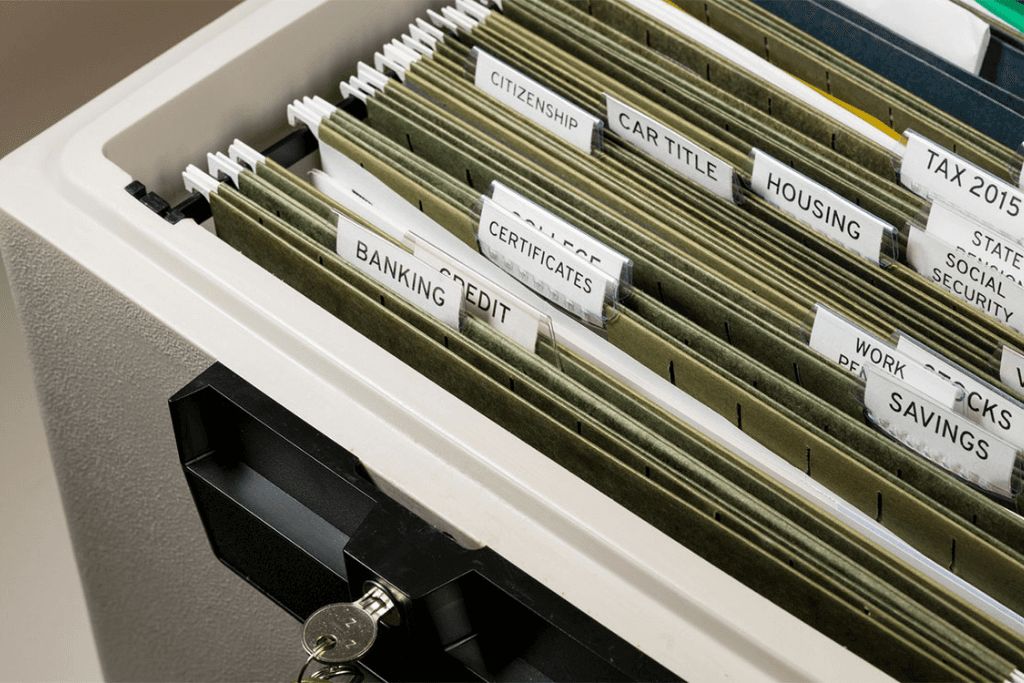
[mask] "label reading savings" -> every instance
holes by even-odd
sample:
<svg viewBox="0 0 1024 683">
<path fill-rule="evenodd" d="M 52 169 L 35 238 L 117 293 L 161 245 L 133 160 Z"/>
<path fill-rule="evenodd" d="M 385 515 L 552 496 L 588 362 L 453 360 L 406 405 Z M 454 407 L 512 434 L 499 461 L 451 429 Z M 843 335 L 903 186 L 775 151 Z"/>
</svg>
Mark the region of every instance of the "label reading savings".
<svg viewBox="0 0 1024 683">
<path fill-rule="evenodd" d="M 491 198 L 484 196 L 481 201 L 480 219 L 477 235 L 482 253 L 512 275 L 548 299 L 576 315 L 598 324 L 603 321 L 603 305 L 609 277 L 594 266 L 545 234 L 528 225 L 509 211 L 500 207 Z"/>
<path fill-rule="evenodd" d="M 477 88 L 586 153 L 591 153 L 595 140 L 595 132 L 604 127 L 601 121 L 578 106 L 478 48 L 472 49 L 476 59 L 474 83 Z"/>
<path fill-rule="evenodd" d="M 339 256 L 358 270 L 420 309 L 432 314 L 453 329 L 460 330 L 463 307 L 463 293 L 460 285 L 406 251 L 357 224 L 339 216 L 336 249 Z"/>
</svg>

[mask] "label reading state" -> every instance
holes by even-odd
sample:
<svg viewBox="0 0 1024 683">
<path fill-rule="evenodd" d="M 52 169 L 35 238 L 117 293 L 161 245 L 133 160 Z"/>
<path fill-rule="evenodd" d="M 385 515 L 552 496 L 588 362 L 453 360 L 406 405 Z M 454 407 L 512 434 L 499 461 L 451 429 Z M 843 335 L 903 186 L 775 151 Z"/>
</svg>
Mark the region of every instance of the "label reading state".
<svg viewBox="0 0 1024 683">
<path fill-rule="evenodd" d="M 1006 276 L 979 260 L 934 237 L 928 232 L 911 227 L 908 238 L 907 261 L 915 270 L 954 294 L 958 298 L 1018 331 L 1022 331 L 1024 316 L 1024 288 Z"/>
<path fill-rule="evenodd" d="M 549 320 L 549 316 L 544 314 L 420 237 L 412 234 L 414 255 L 463 287 L 467 309 L 513 340 L 531 351 L 535 351 L 538 334 L 542 320 Z"/>
<path fill-rule="evenodd" d="M 1000 363 L 1000 379 L 1005 385 L 1018 392 L 1024 393 L 1024 355 L 1010 347 L 1004 345 L 1002 349 Z"/>
<path fill-rule="evenodd" d="M 1024 247 L 992 230 L 964 217 L 950 208 L 939 203 L 932 205 L 928 218 L 927 229 L 928 234 L 980 260 L 1010 278 L 1019 285 L 1024 286 Z"/>
<path fill-rule="evenodd" d="M 919 195 L 928 199 L 938 198 L 985 224 L 1007 233 L 1017 240 L 1024 238 L 1024 194 L 1018 189 L 963 159 L 952 152 L 911 131 L 907 131 L 908 142 L 901 165 L 900 182 Z"/>
<path fill-rule="evenodd" d="M 501 207 L 508 210 L 531 226 L 564 245 L 568 249 L 595 266 L 610 278 L 609 285 L 619 281 L 619 292 L 624 295 L 623 288 L 623 280 L 631 277 L 632 264 L 631 260 L 571 224 L 495 180 L 492 186 L 491 198 Z"/>
<path fill-rule="evenodd" d="M 933 351 L 908 337 L 901 334 L 897 342 L 896 349 L 964 389 L 964 415 L 972 421 L 981 425 L 1001 438 L 1017 446 L 1024 446 L 1024 406 L 990 384 L 968 373 Z"/>
<path fill-rule="evenodd" d="M 753 190 L 770 203 L 827 238 L 837 242 L 873 263 L 879 264 L 883 238 L 886 232 L 893 230 L 890 225 L 832 191 L 755 148 L 752 181 Z"/>
<path fill-rule="evenodd" d="M 573 253 L 550 237 L 530 226 L 506 209 L 502 208 L 486 195 L 481 202 L 480 219 L 477 236 L 483 254 L 522 282 L 553 302 L 572 313 L 594 324 L 604 324 L 603 307 L 608 277 L 586 260 Z"/>
<path fill-rule="evenodd" d="M 963 417 L 937 404 L 923 393 L 910 388 L 884 373 L 872 368 L 867 374 L 865 392 L 865 406 L 872 420 L 883 430 L 908 447 L 957 475 L 988 490 L 1008 498 L 1012 496 L 1011 479 L 1016 459 L 1016 448 Z"/>
<path fill-rule="evenodd" d="M 361 272 L 420 309 L 432 314 L 453 329 L 460 330 L 463 307 L 463 293 L 460 285 L 403 249 L 376 235 L 357 224 L 346 219 L 340 219 L 337 235 L 337 254 Z"/>
<path fill-rule="evenodd" d="M 733 201 L 733 169 L 729 164 L 656 120 L 610 95 L 605 93 L 608 128 L 630 144 L 723 199 Z"/>
<path fill-rule="evenodd" d="M 869 368 L 876 368 L 915 388 L 947 408 L 954 408 L 960 395 L 960 390 L 951 383 L 870 333 L 843 318 L 822 305 L 817 305 L 810 340 L 811 347 L 853 374 L 865 379 Z"/>
<path fill-rule="evenodd" d="M 598 118 L 532 79 L 478 48 L 473 49 L 476 60 L 474 83 L 477 88 L 586 153 L 591 153 L 595 139 L 604 124 Z"/>
</svg>

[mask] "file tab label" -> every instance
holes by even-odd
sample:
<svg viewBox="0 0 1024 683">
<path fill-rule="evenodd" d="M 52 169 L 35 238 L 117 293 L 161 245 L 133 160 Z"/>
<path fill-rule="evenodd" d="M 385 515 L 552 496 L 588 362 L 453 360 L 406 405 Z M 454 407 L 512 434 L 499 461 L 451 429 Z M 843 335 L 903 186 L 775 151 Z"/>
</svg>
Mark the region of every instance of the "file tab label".
<svg viewBox="0 0 1024 683">
<path fill-rule="evenodd" d="M 901 165 L 900 182 L 918 195 L 932 200 L 939 198 L 987 225 L 1006 232 L 1017 240 L 1024 238 L 1024 192 L 913 131 L 906 131 L 908 142 Z"/>
<path fill-rule="evenodd" d="M 337 238 L 337 253 L 347 262 L 361 272 L 418 308 L 433 315 L 453 329 L 460 330 L 463 311 L 463 293 L 460 285 L 403 249 L 353 222 L 339 216 Z"/>
<path fill-rule="evenodd" d="M 603 122 L 575 104 L 477 47 L 472 52 L 476 62 L 473 78 L 477 88 L 586 153 L 591 153 L 596 146 L 600 152 L 600 138 Z"/>
<path fill-rule="evenodd" d="M 1011 482 L 1018 451 L 1013 445 L 991 434 L 980 426 L 936 403 L 925 393 L 913 389 L 885 373 L 873 368 L 866 373 L 865 404 L 869 417 L 880 429 L 908 447 L 962 478 L 1007 498 L 1012 497 Z"/>
<path fill-rule="evenodd" d="M 604 324 L 603 307 L 609 278 L 592 264 L 572 252 L 549 236 L 535 229 L 506 209 L 501 208 L 491 198 L 484 196 L 481 201 L 480 217 L 477 235 L 482 253 L 512 275 L 554 303 L 593 324 Z"/>
<path fill-rule="evenodd" d="M 940 203 L 935 203 L 931 208 L 927 223 L 928 234 L 982 261 L 1007 276 L 1019 285 L 1024 286 L 1024 247 L 996 232 L 958 213 L 952 209 Z"/>
<path fill-rule="evenodd" d="M 832 191 L 761 151 L 755 148 L 753 152 L 754 162 L 752 177 L 753 190 L 768 202 L 824 236 L 840 244 L 873 263 L 879 264 L 884 234 L 894 232 L 892 226 Z"/>
<path fill-rule="evenodd" d="M 1023 354 L 1008 346 L 1004 345 L 1001 352 L 1000 369 L 1000 378 L 1002 382 L 1013 390 L 1019 393 L 1024 393 L 1024 354 Z"/>
<path fill-rule="evenodd" d="M 733 201 L 733 170 L 730 164 L 707 151 L 670 128 L 605 92 L 608 127 L 625 141 L 723 199 Z"/>
<path fill-rule="evenodd" d="M 814 321 L 809 342 L 812 348 L 858 377 L 865 379 L 869 368 L 876 368 L 931 397 L 941 405 L 950 408 L 955 406 L 961 395 L 960 389 L 889 344 L 819 304 L 815 308 Z"/>
</svg>

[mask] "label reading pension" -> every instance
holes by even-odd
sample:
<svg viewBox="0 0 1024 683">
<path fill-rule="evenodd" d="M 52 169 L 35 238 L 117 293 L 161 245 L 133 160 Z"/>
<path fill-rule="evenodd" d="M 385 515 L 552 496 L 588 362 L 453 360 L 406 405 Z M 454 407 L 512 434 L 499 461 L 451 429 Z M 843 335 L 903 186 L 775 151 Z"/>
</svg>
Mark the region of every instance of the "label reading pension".
<svg viewBox="0 0 1024 683">
<path fill-rule="evenodd" d="M 1024 289 L 1013 280 L 981 261 L 934 237 L 928 232 L 911 226 L 908 239 L 907 261 L 915 270 L 954 294 L 958 298 L 1018 331 L 1024 329 Z"/>
<path fill-rule="evenodd" d="M 443 323 L 456 330 L 460 329 L 463 306 L 463 294 L 461 286 L 452 279 L 442 274 L 408 252 L 357 224 L 346 219 L 340 219 L 337 235 L 337 253 L 347 262 L 363 273 L 410 303 L 440 319 Z"/>
<path fill-rule="evenodd" d="M 1001 352 L 1000 367 L 1000 378 L 1003 384 L 1020 393 L 1024 393 L 1024 355 L 1012 348 L 1004 345 Z"/>
<path fill-rule="evenodd" d="M 513 340 L 531 351 L 535 351 L 538 334 L 542 321 L 549 317 L 449 255 L 420 237 L 412 235 L 414 255 L 443 274 L 449 277 L 462 286 L 468 310 Z"/>
<path fill-rule="evenodd" d="M 688 179 L 726 200 L 733 201 L 733 169 L 729 164 L 656 120 L 605 92 L 608 128 L 628 143 L 668 166 Z"/>
<path fill-rule="evenodd" d="M 865 406 L 871 419 L 883 430 L 908 447 L 957 475 L 988 490 L 1006 497 L 1011 497 L 1011 480 L 1017 452 L 1014 446 L 963 417 L 934 402 L 930 397 L 899 382 L 887 374 L 871 368 L 867 374 L 865 392 Z"/>
<path fill-rule="evenodd" d="M 592 151 L 596 131 L 603 127 L 603 123 L 596 117 L 532 79 L 478 48 L 473 49 L 477 62 L 473 82 L 477 88 L 588 154 Z"/>
<path fill-rule="evenodd" d="M 1005 232 L 1019 241 L 1024 235 L 1024 192 L 912 131 L 906 131 L 908 141 L 901 165 L 900 182 L 919 195 L 929 199 L 939 198 L 985 224 Z"/>
<path fill-rule="evenodd" d="M 879 264 L 883 238 L 886 232 L 893 230 L 890 225 L 832 191 L 761 151 L 755 148 L 752 178 L 752 187 L 755 192 L 770 203 L 829 239 L 837 242 L 873 263 Z"/>
<path fill-rule="evenodd" d="M 1024 447 L 1024 406 L 995 387 L 960 368 L 938 354 L 907 336 L 900 334 L 896 347 L 900 351 L 957 385 L 964 389 L 964 415 L 1010 443 Z"/>
<path fill-rule="evenodd" d="M 868 367 L 874 367 L 891 375 L 926 394 L 945 407 L 952 408 L 956 405 L 961 391 L 951 383 L 891 346 L 882 340 L 819 304 L 815 308 L 814 320 L 810 337 L 810 347 L 855 375 L 865 379 Z"/>
<path fill-rule="evenodd" d="M 603 306 L 609 277 L 590 263 L 547 235 L 535 229 L 488 197 L 482 197 L 480 219 L 477 236 L 483 254 L 522 282 L 553 302 L 572 313 L 594 324 L 604 323 Z"/>
<path fill-rule="evenodd" d="M 941 203 L 934 203 L 930 210 L 927 223 L 928 234 L 978 259 L 1007 276 L 1019 285 L 1024 286 L 1024 247 L 998 233 L 967 218 Z"/>
<path fill-rule="evenodd" d="M 631 273 L 632 263 L 630 259 L 552 213 L 495 180 L 492 186 L 491 198 L 500 206 L 508 210 L 532 227 L 553 238 L 612 278 L 609 285 L 619 280 L 621 290 L 623 278 Z"/>
</svg>

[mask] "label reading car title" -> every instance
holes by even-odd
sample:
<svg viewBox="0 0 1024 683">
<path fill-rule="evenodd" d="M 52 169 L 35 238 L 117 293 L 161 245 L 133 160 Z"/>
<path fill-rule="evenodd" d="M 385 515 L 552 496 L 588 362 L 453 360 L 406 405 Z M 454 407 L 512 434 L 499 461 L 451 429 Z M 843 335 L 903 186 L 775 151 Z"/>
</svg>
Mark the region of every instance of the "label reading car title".
<svg viewBox="0 0 1024 683">
<path fill-rule="evenodd" d="M 984 312 L 1020 332 L 1024 326 L 1024 289 L 1013 280 L 981 261 L 935 238 L 928 232 L 911 227 L 908 238 L 907 261 L 913 268 L 970 305 Z"/>
<path fill-rule="evenodd" d="M 901 165 L 900 182 L 919 195 L 928 199 L 938 198 L 987 225 L 1006 232 L 1017 240 L 1024 238 L 1024 192 L 918 134 L 908 130 L 907 135 L 908 142 Z"/>
<path fill-rule="evenodd" d="M 596 324 L 603 323 L 603 307 L 609 278 L 588 261 L 577 255 L 549 236 L 535 229 L 506 209 L 501 208 L 491 198 L 484 196 L 481 201 L 480 221 L 477 235 L 482 253 L 512 275 L 548 299 L 576 315 Z"/>
<path fill-rule="evenodd" d="M 733 201 L 733 169 L 729 164 L 651 117 L 605 93 L 608 127 L 625 141 L 666 165 L 690 180 L 726 200 Z"/>
<path fill-rule="evenodd" d="M 595 130 L 600 130 L 604 125 L 598 118 L 532 79 L 478 48 L 473 49 L 477 61 L 473 80 L 477 88 L 586 153 L 591 153 L 595 137 Z"/>
<path fill-rule="evenodd" d="M 866 378 L 867 368 L 874 367 L 921 391 L 946 407 L 951 408 L 955 405 L 961 392 L 951 383 L 875 336 L 819 304 L 815 307 L 814 321 L 809 341 L 811 348 L 828 358 L 858 377 Z"/>
<path fill-rule="evenodd" d="M 924 394 L 899 383 L 889 375 L 872 368 L 867 372 L 865 392 L 865 406 L 871 419 L 884 431 L 905 445 L 964 479 L 971 481 L 988 490 L 1006 497 L 1011 497 L 1011 477 L 1016 458 L 1016 448 L 1004 440 L 990 433 L 982 427 L 936 403 Z"/>
<path fill-rule="evenodd" d="M 355 223 L 339 217 L 337 237 L 337 253 L 347 262 L 363 273 L 415 306 L 433 315 L 455 330 L 460 329 L 463 306 L 463 294 L 461 286 L 452 279 L 442 274 L 408 252 Z"/>
<path fill-rule="evenodd" d="M 764 199 L 822 235 L 841 244 L 873 263 L 879 264 L 883 237 L 887 231 L 892 231 L 891 226 L 832 191 L 755 148 L 752 181 L 753 190 Z"/>
</svg>

